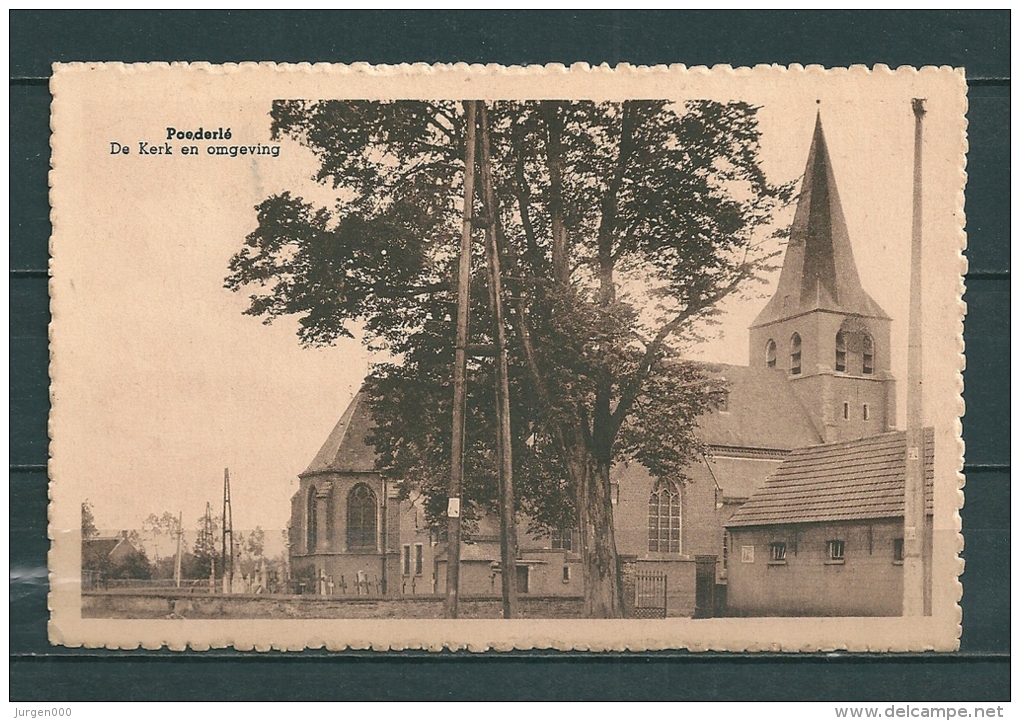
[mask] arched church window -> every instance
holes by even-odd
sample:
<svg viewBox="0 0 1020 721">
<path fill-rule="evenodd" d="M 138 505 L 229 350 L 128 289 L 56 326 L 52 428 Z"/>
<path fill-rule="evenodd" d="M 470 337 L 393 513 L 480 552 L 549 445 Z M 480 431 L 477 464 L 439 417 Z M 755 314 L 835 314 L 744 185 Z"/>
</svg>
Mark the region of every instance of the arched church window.
<svg viewBox="0 0 1020 721">
<path fill-rule="evenodd" d="M 862 338 L 862 373 L 867 375 L 874 374 L 874 345 L 872 339 L 869 335 L 864 334 Z"/>
<path fill-rule="evenodd" d="M 649 498 L 648 513 L 648 551 L 656 552 L 681 553 L 681 495 L 675 484 L 659 479 Z"/>
<path fill-rule="evenodd" d="M 777 361 L 777 347 L 775 341 L 771 339 L 769 339 L 766 345 L 766 364 L 767 368 L 775 368 Z"/>
<path fill-rule="evenodd" d="M 847 347 L 845 335 L 841 332 L 837 332 L 835 340 L 835 370 L 838 372 L 846 372 Z"/>
<path fill-rule="evenodd" d="M 316 496 L 316 490 L 314 486 L 310 486 L 308 491 L 307 506 L 307 524 L 306 528 L 307 548 L 308 552 L 315 552 L 317 541 L 317 519 Z"/>
<path fill-rule="evenodd" d="M 375 495 L 366 484 L 358 484 L 351 491 L 348 497 L 347 512 L 347 549 L 375 550 L 377 545 L 377 508 Z"/>
<path fill-rule="evenodd" d="M 802 355 L 802 341 L 799 333 L 794 333 L 791 338 L 790 369 L 790 374 L 800 374 L 802 365 L 801 363 Z"/>
</svg>

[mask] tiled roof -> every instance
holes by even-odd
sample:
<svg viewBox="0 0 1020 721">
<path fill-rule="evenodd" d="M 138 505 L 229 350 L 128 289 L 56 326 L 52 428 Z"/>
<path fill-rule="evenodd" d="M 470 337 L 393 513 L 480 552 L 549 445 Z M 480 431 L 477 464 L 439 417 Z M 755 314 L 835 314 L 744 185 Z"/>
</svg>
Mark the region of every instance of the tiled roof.
<svg viewBox="0 0 1020 721">
<path fill-rule="evenodd" d="M 714 411 L 701 416 L 698 421 L 700 439 L 707 445 L 785 450 L 821 443 L 822 438 L 782 370 L 707 363 L 702 365 L 704 371 L 711 376 L 725 380 L 729 391 L 726 411 Z"/>
<path fill-rule="evenodd" d="M 731 518 L 726 526 L 732 527 L 902 517 L 904 512 L 904 484 L 906 456 L 906 435 L 903 430 L 860 439 L 794 450 L 772 476 Z M 931 513 L 934 470 L 934 435 L 931 429 L 925 429 L 926 509 Z"/>
<path fill-rule="evenodd" d="M 319 451 L 308 467 L 299 475 L 304 476 L 323 473 L 354 473 L 375 471 L 376 453 L 374 447 L 366 440 L 374 425 L 370 405 L 364 392 L 359 392 L 353 399 Z"/>
</svg>

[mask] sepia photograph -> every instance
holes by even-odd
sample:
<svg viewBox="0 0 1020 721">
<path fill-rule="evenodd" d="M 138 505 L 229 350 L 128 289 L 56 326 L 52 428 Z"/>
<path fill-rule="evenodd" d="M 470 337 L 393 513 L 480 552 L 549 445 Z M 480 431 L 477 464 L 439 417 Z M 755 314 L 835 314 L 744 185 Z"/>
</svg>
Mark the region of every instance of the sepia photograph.
<svg viewBox="0 0 1020 721">
<path fill-rule="evenodd" d="M 273 648 L 476 648 L 808 650 L 950 650 L 959 640 L 963 280 L 966 85 L 953 69 L 681 68 L 117 64 L 56 65 L 53 81 L 50 571 L 51 642 L 65 645 Z"/>
</svg>

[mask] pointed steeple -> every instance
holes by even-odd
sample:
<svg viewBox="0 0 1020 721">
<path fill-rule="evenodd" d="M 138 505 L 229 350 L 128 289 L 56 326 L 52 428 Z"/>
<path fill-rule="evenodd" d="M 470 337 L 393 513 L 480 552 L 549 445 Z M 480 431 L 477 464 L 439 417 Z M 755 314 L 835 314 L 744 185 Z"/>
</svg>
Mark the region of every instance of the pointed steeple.
<svg viewBox="0 0 1020 721">
<path fill-rule="evenodd" d="M 828 152 L 819 112 L 817 117 L 796 211 L 776 292 L 754 322 L 752 328 L 814 310 L 824 310 L 867 317 L 888 319 L 887 315 L 861 286 Z"/>
</svg>

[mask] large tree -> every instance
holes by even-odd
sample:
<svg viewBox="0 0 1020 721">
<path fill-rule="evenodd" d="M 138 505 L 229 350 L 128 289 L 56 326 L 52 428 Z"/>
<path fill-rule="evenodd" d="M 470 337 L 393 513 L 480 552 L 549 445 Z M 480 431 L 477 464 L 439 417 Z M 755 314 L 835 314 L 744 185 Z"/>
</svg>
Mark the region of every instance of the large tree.
<svg viewBox="0 0 1020 721">
<path fill-rule="evenodd" d="M 539 528 L 580 528 L 587 616 L 620 616 L 620 590 L 610 494 L 610 466 L 623 458 L 637 459 L 657 475 L 685 482 L 684 468 L 700 451 L 693 422 L 711 406 L 713 388 L 699 368 L 678 358 L 720 301 L 760 276 L 775 251 L 766 241 L 774 209 L 789 200 L 792 184 L 774 185 L 761 170 L 756 108 L 744 103 L 632 101 L 621 102 L 497 102 L 488 107 L 497 212 L 479 223 L 495 223 L 506 275 L 515 475 L 519 504 Z M 423 491 L 431 518 L 437 522 L 445 508 L 452 415 L 451 374 L 454 350 L 456 262 L 464 168 L 464 112 L 453 102 L 281 101 L 273 107 L 273 134 L 290 137 L 313 150 L 321 164 L 315 179 L 336 189 L 336 206 L 324 209 L 289 191 L 270 197 L 257 207 L 258 225 L 231 261 L 227 288 L 251 292 L 248 313 L 266 319 L 298 314 L 301 341 L 325 345 L 360 330 L 369 344 L 388 350 L 396 360 L 375 367 L 368 384 L 378 428 L 374 438 L 383 466 Z M 470 363 L 465 488 L 467 520 L 497 503 L 493 362 L 481 356 Z M 492 343 L 487 290 L 480 251 L 473 264 L 472 343 Z"/>
<path fill-rule="evenodd" d="M 164 511 L 162 515 L 150 514 L 142 524 L 142 536 L 147 552 L 151 551 L 154 564 L 158 564 L 163 556 L 176 556 L 177 535 L 180 531 L 178 517 L 169 511 Z"/>
</svg>

